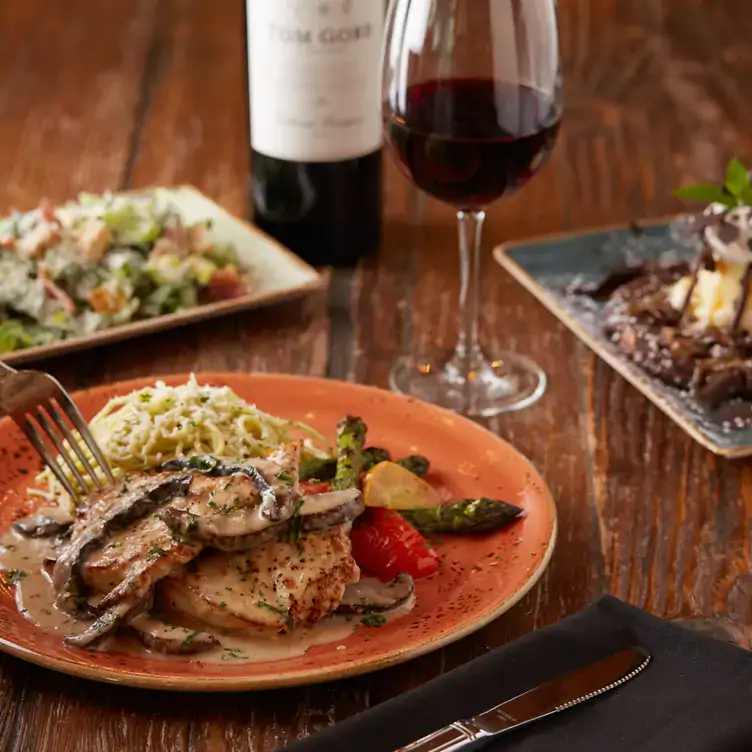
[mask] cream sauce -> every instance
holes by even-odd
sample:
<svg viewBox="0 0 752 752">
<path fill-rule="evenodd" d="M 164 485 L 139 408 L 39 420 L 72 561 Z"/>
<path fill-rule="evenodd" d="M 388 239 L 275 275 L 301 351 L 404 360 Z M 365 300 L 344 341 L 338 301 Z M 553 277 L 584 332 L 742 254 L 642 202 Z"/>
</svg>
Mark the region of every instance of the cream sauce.
<svg viewBox="0 0 752 752">
<path fill-rule="evenodd" d="M 90 623 L 76 619 L 56 606 L 51 580 L 44 567 L 45 558 L 54 553 L 51 540 L 40 538 L 25 538 L 14 531 L 0 537 L 0 567 L 15 584 L 15 601 L 20 614 L 45 631 L 59 634 L 61 638 L 67 635 L 81 633 Z"/>
<path fill-rule="evenodd" d="M 109 652 L 123 652 L 133 654 L 143 654 L 156 659 L 191 661 L 197 663 L 231 663 L 276 661 L 303 656 L 311 646 L 343 641 L 355 631 L 364 617 L 352 615 L 328 617 L 309 627 L 299 627 L 291 633 L 271 636 L 262 636 L 254 632 L 226 632 L 212 628 L 206 629 L 220 641 L 220 646 L 207 651 L 190 655 L 168 655 L 147 649 L 132 637 L 116 636 L 108 640 L 104 648 Z M 91 623 L 76 619 L 56 607 L 52 583 L 44 567 L 45 558 L 54 554 L 53 541 L 49 539 L 23 537 L 14 531 L 0 537 L 0 569 L 12 575 L 15 586 L 15 600 L 20 613 L 39 628 L 63 637 L 83 632 Z M 383 613 L 383 623 L 402 617 L 411 611 L 415 601 L 414 596 L 393 611 Z M 354 586 L 365 596 L 375 592 L 377 582 L 364 578 Z M 168 624 L 166 630 L 173 628 Z"/>
</svg>

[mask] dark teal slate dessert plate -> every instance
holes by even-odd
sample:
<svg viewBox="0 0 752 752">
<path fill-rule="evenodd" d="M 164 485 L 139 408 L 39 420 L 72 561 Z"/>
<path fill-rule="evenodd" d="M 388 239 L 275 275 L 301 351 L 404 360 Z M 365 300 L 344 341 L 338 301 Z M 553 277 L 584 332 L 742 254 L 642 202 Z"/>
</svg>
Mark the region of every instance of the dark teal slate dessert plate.
<svg viewBox="0 0 752 752">
<path fill-rule="evenodd" d="M 752 406 L 745 419 L 740 418 L 738 410 L 710 410 L 691 397 L 688 393 L 667 385 L 646 373 L 621 353 L 601 331 L 603 302 L 567 292 L 567 288 L 578 284 L 599 283 L 612 272 L 630 263 L 661 260 L 669 261 L 690 260 L 697 254 L 698 246 L 684 231 L 685 221 L 679 218 L 642 225 L 637 233 L 633 227 L 622 226 L 590 232 L 550 236 L 499 246 L 494 253 L 496 260 L 587 345 L 701 444 L 716 454 L 733 458 L 752 455 Z"/>
</svg>

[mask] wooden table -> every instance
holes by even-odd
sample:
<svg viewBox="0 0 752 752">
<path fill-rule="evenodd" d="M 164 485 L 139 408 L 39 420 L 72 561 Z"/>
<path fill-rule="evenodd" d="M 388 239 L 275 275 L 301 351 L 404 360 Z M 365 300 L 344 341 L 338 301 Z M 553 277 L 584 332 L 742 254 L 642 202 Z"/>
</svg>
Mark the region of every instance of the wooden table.
<svg viewBox="0 0 752 752">
<path fill-rule="evenodd" d="M 532 356 L 549 373 L 549 391 L 536 406 L 488 424 L 537 463 L 559 503 L 560 535 L 553 561 L 538 586 L 508 614 L 470 638 L 401 667 L 326 686 L 247 695 L 189 696 L 122 689 L 68 678 L 6 656 L 0 657 L 0 749 L 29 752 L 164 750 L 268 752 L 413 687 L 522 634 L 571 614 L 607 591 L 667 618 L 736 619 L 751 624 L 752 464 L 719 460 L 700 448 L 586 348 L 491 261 L 489 252 L 484 277 L 483 324 L 490 347 L 510 346 Z M 57 201 L 85 191 L 191 182 L 241 216 L 249 213 L 249 144 L 245 98 L 244 3 L 240 0 L 3 0 L 0 13 L 0 207 L 29 208 L 43 195 Z M 521 194 L 489 211 L 487 246 L 506 240 L 665 214 L 681 209 L 671 189 L 701 179 L 717 179 L 731 154 L 750 159 L 752 52 L 745 34 L 752 18 L 749 0 L 559 0 L 567 96 L 566 124 L 551 164 Z M 421 196 L 388 164 L 386 184 L 386 235 L 380 255 L 351 271 L 330 273 L 328 289 L 308 299 L 39 364 L 74 389 L 130 377 L 203 370 L 275 371 L 322 375 L 385 386 L 389 367 L 399 352 L 453 344 L 457 293 L 456 231 L 451 210 Z"/>
</svg>

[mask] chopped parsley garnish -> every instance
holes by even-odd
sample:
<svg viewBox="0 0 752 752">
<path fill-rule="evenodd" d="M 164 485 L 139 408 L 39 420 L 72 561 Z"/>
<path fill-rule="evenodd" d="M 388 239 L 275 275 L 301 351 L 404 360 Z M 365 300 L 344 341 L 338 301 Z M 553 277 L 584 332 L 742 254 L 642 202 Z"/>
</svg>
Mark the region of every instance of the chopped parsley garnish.
<svg viewBox="0 0 752 752">
<path fill-rule="evenodd" d="M 269 610 L 283 618 L 288 628 L 293 629 L 294 627 L 294 623 L 289 615 L 289 613 L 262 600 L 257 601 L 257 605 L 268 610 Z"/>
<path fill-rule="evenodd" d="M 381 627 L 387 623 L 387 619 L 383 615 L 379 614 L 371 614 L 364 617 L 361 622 L 364 626 L 371 627 Z"/>
<path fill-rule="evenodd" d="M 302 530 L 302 521 L 300 515 L 300 510 L 303 504 L 303 500 L 300 500 L 297 504 L 292 514 L 286 534 L 287 542 L 291 544 L 297 544 L 298 548 L 298 555 L 302 554 L 302 548 L 299 542 Z"/>
<path fill-rule="evenodd" d="M 292 476 L 288 473 L 284 471 L 279 472 L 274 475 L 278 479 L 291 484 L 293 480 Z"/>
<path fill-rule="evenodd" d="M 222 660 L 242 659 L 244 656 L 243 652 L 238 648 L 225 648 L 222 656 Z"/>
<path fill-rule="evenodd" d="M 227 607 L 227 603 L 223 601 L 219 603 L 219 607 L 224 609 Z"/>
<path fill-rule="evenodd" d="M 210 455 L 203 455 L 199 456 L 194 456 L 189 458 L 188 463 L 190 467 L 202 473 L 207 474 L 212 472 L 216 468 L 219 463 L 217 459 Z M 190 421 L 191 425 L 195 423 L 194 421 Z"/>
<path fill-rule="evenodd" d="M 152 562 L 162 556 L 166 555 L 167 551 L 162 548 L 158 546 L 152 546 L 149 551 L 148 561 Z"/>
<path fill-rule="evenodd" d="M 10 584 L 15 584 L 19 582 L 29 574 L 24 570 L 12 569 L 8 570 L 4 573 L 6 581 Z"/>
<path fill-rule="evenodd" d="M 139 398 L 141 402 L 145 403 L 149 403 L 150 402 L 152 398 L 152 394 L 150 393 L 142 393 Z"/>
</svg>

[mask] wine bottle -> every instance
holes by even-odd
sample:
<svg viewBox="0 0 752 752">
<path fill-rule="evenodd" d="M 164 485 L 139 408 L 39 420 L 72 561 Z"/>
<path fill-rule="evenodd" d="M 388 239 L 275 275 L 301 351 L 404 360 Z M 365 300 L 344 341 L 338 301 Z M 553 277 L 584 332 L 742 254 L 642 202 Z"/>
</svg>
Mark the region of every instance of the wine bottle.
<svg viewBox="0 0 752 752">
<path fill-rule="evenodd" d="M 384 0 L 247 0 L 249 83 L 250 87 L 253 214 L 255 224 L 313 265 L 349 266 L 379 246 L 381 227 L 381 166 L 380 61 L 384 19 Z"/>
</svg>

